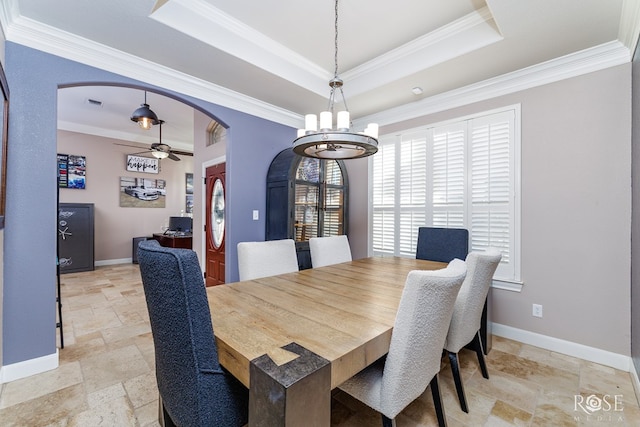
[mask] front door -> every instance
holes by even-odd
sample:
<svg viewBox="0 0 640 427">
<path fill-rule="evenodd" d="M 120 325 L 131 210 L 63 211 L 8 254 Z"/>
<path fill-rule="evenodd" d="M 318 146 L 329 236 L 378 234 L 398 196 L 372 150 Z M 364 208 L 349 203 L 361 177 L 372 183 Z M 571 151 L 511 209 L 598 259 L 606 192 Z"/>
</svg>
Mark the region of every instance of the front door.
<svg viewBox="0 0 640 427">
<path fill-rule="evenodd" d="M 206 252 L 206 275 L 205 280 L 206 286 L 213 286 L 225 283 L 225 163 L 206 168 L 206 212 L 205 216 Z"/>
</svg>

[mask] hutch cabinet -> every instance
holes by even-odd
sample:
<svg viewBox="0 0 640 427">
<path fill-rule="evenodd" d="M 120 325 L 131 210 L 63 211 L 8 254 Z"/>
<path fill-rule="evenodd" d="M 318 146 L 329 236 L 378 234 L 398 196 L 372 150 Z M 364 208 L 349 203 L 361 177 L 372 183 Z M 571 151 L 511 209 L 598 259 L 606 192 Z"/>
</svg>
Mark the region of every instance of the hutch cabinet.
<svg viewBox="0 0 640 427">
<path fill-rule="evenodd" d="M 347 234 L 348 179 L 343 160 L 324 160 L 299 156 L 289 148 L 279 153 L 273 160 L 270 166 L 267 177 L 266 214 L 266 240 L 295 239 L 300 269 L 311 268 L 311 263 L 308 241 L 311 237 L 322 237 Z"/>
</svg>

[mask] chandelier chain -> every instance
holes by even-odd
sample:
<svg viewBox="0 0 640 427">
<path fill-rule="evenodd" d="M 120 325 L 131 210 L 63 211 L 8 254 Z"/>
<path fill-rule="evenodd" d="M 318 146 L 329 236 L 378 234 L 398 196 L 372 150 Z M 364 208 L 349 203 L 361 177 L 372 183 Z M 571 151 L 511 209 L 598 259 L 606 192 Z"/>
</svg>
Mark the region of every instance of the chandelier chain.
<svg viewBox="0 0 640 427">
<path fill-rule="evenodd" d="M 335 33 L 334 48 L 335 46 L 334 55 L 334 62 L 335 66 L 334 71 L 334 77 L 336 77 L 337 79 L 338 73 L 338 0 L 336 0 L 335 3 L 335 21 L 334 25 L 335 29 Z"/>
</svg>

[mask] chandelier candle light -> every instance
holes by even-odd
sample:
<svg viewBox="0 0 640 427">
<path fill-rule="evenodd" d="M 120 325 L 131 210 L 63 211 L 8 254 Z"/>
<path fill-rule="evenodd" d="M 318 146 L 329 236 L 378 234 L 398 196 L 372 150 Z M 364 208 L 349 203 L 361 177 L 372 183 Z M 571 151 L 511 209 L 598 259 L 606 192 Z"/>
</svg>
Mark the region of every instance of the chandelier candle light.
<svg viewBox="0 0 640 427">
<path fill-rule="evenodd" d="M 350 117 L 342 87 L 344 83 L 338 76 L 338 0 L 335 0 L 335 52 L 334 59 L 335 63 L 334 76 L 329 82 L 331 89 L 329 99 L 328 111 L 320 112 L 319 131 L 317 115 L 308 113 L 305 117 L 305 128 L 298 130 L 297 138 L 293 142 L 293 150 L 296 154 L 307 157 L 326 159 L 348 159 L 366 157 L 377 152 L 378 125 L 371 122 L 363 132 L 350 132 Z M 344 105 L 344 111 L 338 111 L 336 119 L 336 129 L 333 128 L 334 107 L 337 90 L 339 91 Z"/>
</svg>

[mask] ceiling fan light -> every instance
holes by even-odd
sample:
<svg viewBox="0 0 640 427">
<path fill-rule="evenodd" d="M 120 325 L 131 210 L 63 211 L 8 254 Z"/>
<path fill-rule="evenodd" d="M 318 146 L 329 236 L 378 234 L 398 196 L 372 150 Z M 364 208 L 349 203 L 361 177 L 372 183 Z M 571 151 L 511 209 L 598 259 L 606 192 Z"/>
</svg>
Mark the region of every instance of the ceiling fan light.
<svg viewBox="0 0 640 427">
<path fill-rule="evenodd" d="M 159 159 L 163 159 L 168 157 L 169 155 L 169 153 L 164 151 L 152 151 L 152 155 L 156 158 Z"/>
</svg>

